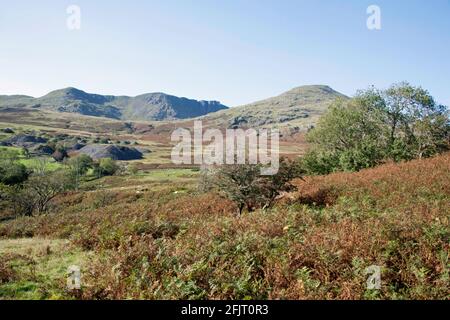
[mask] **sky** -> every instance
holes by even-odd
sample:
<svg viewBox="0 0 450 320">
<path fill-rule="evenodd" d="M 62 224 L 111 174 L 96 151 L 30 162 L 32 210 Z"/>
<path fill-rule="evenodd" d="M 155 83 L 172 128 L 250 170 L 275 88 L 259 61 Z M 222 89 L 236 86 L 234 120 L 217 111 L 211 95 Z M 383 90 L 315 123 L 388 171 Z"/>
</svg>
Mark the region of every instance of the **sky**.
<svg viewBox="0 0 450 320">
<path fill-rule="evenodd" d="M 275 96 L 300 85 L 321 84 L 328 85 L 338 91 L 351 96 L 358 90 L 373 85 L 383 89 L 396 82 L 406 81 L 429 90 L 439 103 L 450 105 L 450 0 L 308 0 L 110 0 L 8 0 L 0 0 L 0 94 L 25 94 L 37 97 L 63 87 L 75 87 L 92 93 L 134 96 L 149 92 L 161 92 L 196 99 L 220 101 L 229 106 L 236 106 Z M 368 30 L 366 22 L 369 17 L 366 9 L 371 5 L 378 5 L 381 11 L 381 30 Z M 80 30 L 69 30 L 66 20 L 72 16 L 66 12 L 69 5 L 77 5 L 81 11 Z"/>
</svg>

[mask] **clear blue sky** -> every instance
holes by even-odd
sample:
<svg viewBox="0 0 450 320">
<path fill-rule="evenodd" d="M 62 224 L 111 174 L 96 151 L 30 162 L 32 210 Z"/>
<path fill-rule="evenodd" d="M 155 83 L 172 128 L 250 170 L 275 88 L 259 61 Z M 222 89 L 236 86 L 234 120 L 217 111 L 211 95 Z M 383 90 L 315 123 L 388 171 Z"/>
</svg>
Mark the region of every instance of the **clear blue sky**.
<svg viewBox="0 0 450 320">
<path fill-rule="evenodd" d="M 40 96 L 52 90 L 72 86 L 94 93 L 136 95 L 147 92 L 162 92 L 199 99 L 213 99 L 234 106 L 273 96 L 297 86 L 309 84 L 326 84 L 345 94 L 352 95 L 357 89 L 373 85 L 383 88 L 394 82 L 405 80 L 428 89 L 440 103 L 450 105 L 450 0 L 370 0 L 167 0 L 107 0 L 39 0 L 0 0 L 0 94 L 19 93 Z M 381 7 L 382 27 L 381 31 L 369 31 L 366 26 L 366 9 L 371 3 Z M 69 31 L 66 26 L 66 7 L 72 4 L 80 5 L 82 17 L 80 31 Z"/>
</svg>

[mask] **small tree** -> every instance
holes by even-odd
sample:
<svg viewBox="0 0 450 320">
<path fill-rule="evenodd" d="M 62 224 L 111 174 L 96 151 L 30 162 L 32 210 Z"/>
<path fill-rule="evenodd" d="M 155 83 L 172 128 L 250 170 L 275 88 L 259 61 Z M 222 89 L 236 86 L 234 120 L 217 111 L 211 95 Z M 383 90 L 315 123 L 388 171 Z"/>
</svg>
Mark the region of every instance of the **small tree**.
<svg viewBox="0 0 450 320">
<path fill-rule="evenodd" d="M 105 159 L 100 159 L 99 162 L 94 165 L 94 173 L 95 173 L 97 177 L 107 176 L 111 176 L 115 174 L 119 169 L 119 167 L 116 162 L 113 159 L 109 158 L 103 158 Z"/>
<path fill-rule="evenodd" d="M 279 195 L 283 192 L 295 191 L 295 186 L 290 183 L 293 179 L 301 177 L 300 166 L 296 163 L 281 158 L 279 171 L 275 174 L 271 176 L 261 176 L 261 165 L 244 164 L 226 165 L 219 168 L 213 176 L 213 183 L 218 189 L 221 194 L 232 201 L 237 205 L 240 216 L 245 208 L 250 212 L 254 211 L 258 207 L 263 208 L 267 208 L 272 206 Z"/>
<path fill-rule="evenodd" d="M 29 159 L 31 156 L 29 149 L 25 147 L 22 147 L 21 151 L 23 156 L 27 159 Z"/>
<path fill-rule="evenodd" d="M 73 188 L 74 184 L 71 176 L 66 170 L 60 170 L 55 172 L 49 172 L 42 175 L 32 175 L 17 194 L 19 203 L 21 203 L 23 208 L 27 209 L 25 213 L 29 214 L 33 213 L 40 214 L 47 212 L 49 202 L 60 194 Z"/>
<path fill-rule="evenodd" d="M 83 154 L 80 155 L 74 158 L 69 159 L 66 163 L 69 169 L 70 174 L 74 177 L 75 188 L 78 189 L 81 177 L 87 174 L 88 170 L 92 168 L 94 163 L 93 159 L 90 156 Z"/>
<path fill-rule="evenodd" d="M 21 163 L 19 161 L 16 153 L 12 152 L 2 151 L 0 155 L 0 183 L 8 185 L 12 185 L 19 184 L 25 181 L 28 177 L 29 173 L 26 167 Z"/>
</svg>

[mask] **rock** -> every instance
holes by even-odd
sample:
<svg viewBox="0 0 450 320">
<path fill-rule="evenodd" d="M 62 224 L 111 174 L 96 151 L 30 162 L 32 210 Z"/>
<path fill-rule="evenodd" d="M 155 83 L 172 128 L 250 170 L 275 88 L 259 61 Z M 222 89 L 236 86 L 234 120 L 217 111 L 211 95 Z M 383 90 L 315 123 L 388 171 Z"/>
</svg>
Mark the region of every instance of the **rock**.
<svg viewBox="0 0 450 320">
<path fill-rule="evenodd" d="M 38 155 L 52 155 L 55 151 L 54 149 L 47 145 L 39 145 L 35 147 L 34 147 L 32 151 L 34 153 Z"/>
<path fill-rule="evenodd" d="M 6 128 L 2 130 L 4 133 L 10 134 L 14 134 L 15 132 L 10 128 Z"/>
<path fill-rule="evenodd" d="M 30 147 L 37 144 L 42 144 L 47 142 L 47 139 L 44 138 L 31 135 L 20 134 L 6 140 L 5 142 L 15 146 L 26 147 Z"/>
<path fill-rule="evenodd" d="M 49 147 L 49 146 L 45 144 L 41 144 L 33 148 L 32 152 L 39 155 L 46 155 L 50 156 L 56 151 L 51 147 Z"/>
<path fill-rule="evenodd" d="M 119 160 L 123 161 L 134 160 L 142 159 L 143 155 L 140 151 L 135 148 L 115 145 L 88 145 L 79 150 L 79 154 L 84 154 L 89 155 L 92 159 L 96 160 L 104 158 L 110 158 L 114 160 Z"/>
<path fill-rule="evenodd" d="M 77 151 L 85 147 L 86 145 L 81 143 L 77 143 L 79 142 L 75 143 L 71 145 L 67 146 L 67 151 L 70 152 Z"/>
</svg>

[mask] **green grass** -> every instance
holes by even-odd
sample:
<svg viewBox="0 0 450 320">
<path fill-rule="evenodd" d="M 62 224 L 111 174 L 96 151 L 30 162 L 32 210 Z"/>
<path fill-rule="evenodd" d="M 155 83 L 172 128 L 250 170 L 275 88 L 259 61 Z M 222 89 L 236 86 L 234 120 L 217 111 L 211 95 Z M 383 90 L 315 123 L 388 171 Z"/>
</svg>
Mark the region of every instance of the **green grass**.
<svg viewBox="0 0 450 320">
<path fill-rule="evenodd" d="M 1 148 L 0 146 L 0 152 L 5 152 L 3 151 L 10 152 L 14 152 L 20 154 L 21 154 L 21 148 L 15 147 L 8 147 L 10 146 L 6 147 L 2 146 Z"/>
<path fill-rule="evenodd" d="M 14 153 L 17 158 L 20 163 L 31 169 L 37 166 L 40 159 L 45 159 L 46 163 L 46 169 L 50 171 L 54 171 L 59 169 L 63 166 L 62 164 L 57 162 L 52 158 L 48 156 L 43 157 L 39 157 L 27 158 L 23 155 L 22 150 L 21 148 L 15 147 L 0 147 L 0 155 L 1 157 L 2 152 L 13 153 Z"/>
<path fill-rule="evenodd" d="M 62 168 L 63 166 L 62 164 L 57 162 L 51 158 L 49 157 L 45 157 L 48 161 L 46 164 L 46 169 L 49 171 L 55 171 Z M 32 168 L 36 166 L 38 162 L 38 159 L 36 158 L 24 159 L 23 158 L 18 161 L 28 168 Z"/>
<path fill-rule="evenodd" d="M 12 259 L 8 262 L 9 266 L 13 269 L 16 275 L 14 281 L 0 285 L 0 299 L 30 300 L 53 299 L 66 299 L 64 290 L 67 277 L 67 271 L 69 266 L 76 265 L 82 269 L 85 265 L 88 253 L 82 251 L 69 245 L 67 240 L 53 240 L 36 238 L 30 239 L 4 240 L 0 241 L 0 260 L 7 253 L 13 253 L 18 256 Z"/>
<path fill-rule="evenodd" d="M 188 178 L 194 178 L 198 176 L 199 172 L 198 170 L 190 169 L 155 169 L 157 170 L 152 170 L 145 172 L 138 173 L 135 177 L 144 180 L 158 181 L 165 180 L 169 179 L 169 180 L 173 181 L 173 179 Z"/>
</svg>

